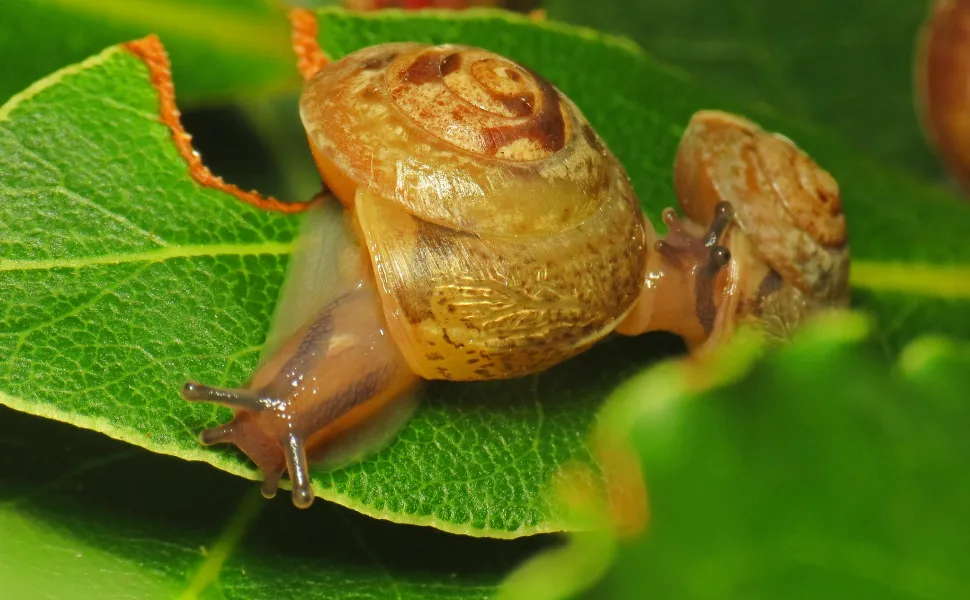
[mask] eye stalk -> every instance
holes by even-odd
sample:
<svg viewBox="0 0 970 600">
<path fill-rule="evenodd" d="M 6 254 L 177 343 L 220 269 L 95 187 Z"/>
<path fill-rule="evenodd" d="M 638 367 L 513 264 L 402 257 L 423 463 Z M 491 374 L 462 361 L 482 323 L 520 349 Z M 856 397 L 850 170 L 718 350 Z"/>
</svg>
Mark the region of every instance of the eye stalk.
<svg viewBox="0 0 970 600">
<path fill-rule="evenodd" d="M 729 202 L 720 202 L 715 208 L 715 216 L 704 235 L 696 237 L 691 235 L 677 216 L 673 208 L 664 209 L 662 218 L 668 229 L 667 238 L 655 242 L 655 250 L 670 264 L 676 268 L 690 272 L 693 283 L 693 300 L 695 316 L 702 326 L 706 334 L 710 334 L 716 314 L 715 297 L 715 281 L 720 270 L 730 262 L 731 256 L 730 250 L 720 244 L 734 214 L 733 208 Z"/>
</svg>

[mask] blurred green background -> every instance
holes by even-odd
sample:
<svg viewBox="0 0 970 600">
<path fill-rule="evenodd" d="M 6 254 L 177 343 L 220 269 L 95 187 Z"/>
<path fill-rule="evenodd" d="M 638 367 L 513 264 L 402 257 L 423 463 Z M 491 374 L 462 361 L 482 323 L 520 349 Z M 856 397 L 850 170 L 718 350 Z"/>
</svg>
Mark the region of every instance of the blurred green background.
<svg viewBox="0 0 970 600">
<path fill-rule="evenodd" d="M 810 473 L 858 495 L 845 524 L 846 538 L 877 536 L 903 556 L 934 557 L 933 566 L 915 560 L 901 568 L 863 547 L 855 573 L 834 575 L 806 559 L 800 579 L 770 578 L 747 588 L 750 597 L 769 598 L 809 580 L 800 597 L 821 597 L 832 579 L 866 590 L 866 575 L 899 573 L 876 582 L 886 597 L 958 597 L 967 584 L 957 573 L 966 555 L 966 536 L 949 519 L 967 493 L 960 469 L 968 455 L 962 394 L 966 359 L 939 367 L 936 346 L 903 352 L 911 369 L 902 375 L 882 361 L 878 342 L 861 347 L 850 336 L 812 340 L 765 366 L 727 392 L 711 394 L 707 412 L 684 400 L 697 399 L 685 388 L 672 393 L 665 420 L 637 414 L 628 420 L 640 434 L 638 454 L 675 492 L 659 505 L 672 519 L 657 535 L 663 546 L 630 547 L 618 556 L 619 579 L 603 582 L 600 596 L 633 597 L 647 575 L 672 599 L 674 587 L 697 571 L 712 586 L 692 589 L 696 597 L 717 597 L 745 574 L 776 565 L 760 560 L 758 540 L 782 557 L 794 542 L 760 521 L 762 502 L 778 507 L 776 521 L 789 520 L 793 538 L 823 531 L 843 506 L 802 476 L 820 464 L 811 459 L 824 454 L 832 471 Z M 183 598 L 307 597 L 485 598 L 516 565 L 562 539 L 478 540 L 380 522 L 329 504 L 298 526 L 284 501 L 257 515 L 245 493 L 253 484 L 208 467 L 154 455 L 86 431 L 0 409 L 0 546 L 0 584 L 14 582 L 14 597 L 32 599 L 35 589 L 56 590 L 56 597 Z M 945 189 L 949 181 L 922 134 L 913 101 L 913 61 L 918 31 L 931 3 L 923 0 L 822 0 L 794 3 L 753 0 L 544 0 L 549 19 L 628 36 L 669 69 L 716 95 L 730 97 L 838 139 L 890 169 Z M 287 200 L 306 200 L 321 187 L 296 110 L 300 83 L 289 47 L 286 4 L 269 0 L 3 0 L 0 4 L 0 97 L 6 98 L 53 71 L 119 42 L 158 32 L 170 53 L 183 122 L 207 166 L 233 183 Z M 215 586 L 196 589 L 179 578 L 219 552 L 221 544 L 237 544 Z M 94 558 L 98 575 L 74 569 L 78 559 L 65 549 L 76 535 L 105 550 Z M 790 412 L 767 403 L 745 405 L 751 412 L 737 412 L 737 398 L 778 398 L 796 384 L 798 404 Z M 789 499 L 745 479 L 751 468 L 792 493 Z M 834 371 L 854 384 L 834 395 L 825 386 Z M 914 506 L 937 506 L 941 511 L 917 520 L 902 513 Z M 704 555 L 706 536 L 722 525 L 713 555 Z M 898 503 L 878 513 L 869 508 L 898 491 Z M 138 577 L 128 577 L 128 554 L 139 560 Z M 762 460 L 748 463 L 736 449 L 748 448 Z M 885 310 L 892 316 L 919 312 L 906 306 Z M 845 541 L 833 538 L 808 540 L 820 547 Z M 841 430 L 843 445 L 829 443 L 831 430 Z M 64 587 L 51 586 L 50 571 L 63 576 Z M 327 6 L 336 2 L 304 0 L 299 6 Z M 232 528 L 251 529 L 240 544 Z M 855 441 L 866 440 L 868 452 L 857 455 Z M 704 474 L 707 488 L 683 471 Z M 738 519 L 725 525 L 721 517 L 729 511 Z M 831 330 L 853 332 L 852 326 L 834 324 Z M 648 555 L 654 570 L 638 570 Z M 35 536 L 19 547 L 18 534 Z M 753 542 L 737 540 L 754 529 Z M 905 467 L 880 469 L 896 460 Z"/>
</svg>

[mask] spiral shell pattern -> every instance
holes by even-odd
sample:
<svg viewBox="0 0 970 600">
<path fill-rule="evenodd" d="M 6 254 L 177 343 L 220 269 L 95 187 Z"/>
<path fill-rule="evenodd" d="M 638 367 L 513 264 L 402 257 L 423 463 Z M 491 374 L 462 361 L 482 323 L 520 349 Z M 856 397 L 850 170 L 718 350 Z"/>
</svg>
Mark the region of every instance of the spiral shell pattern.
<svg viewBox="0 0 970 600">
<path fill-rule="evenodd" d="M 413 214 L 431 222 L 469 232 L 511 235 L 540 235 L 574 227 L 596 211 L 609 194 L 610 180 L 623 173 L 576 106 L 545 79 L 527 68 L 495 53 L 465 45 L 386 44 L 358 51 L 328 66 L 309 81 L 301 99 L 301 115 L 316 156 L 353 180 L 353 187 L 365 186 L 376 195 L 395 200 Z"/>
<path fill-rule="evenodd" d="M 451 48 L 430 48 L 404 60 L 397 60 L 388 70 L 386 81 L 394 103 L 413 121 L 421 124 L 425 131 L 466 151 L 481 155 L 522 161 L 544 159 L 563 149 L 571 132 L 556 90 L 546 81 L 515 63 L 484 50 Z"/>
<path fill-rule="evenodd" d="M 414 372 L 427 379 L 472 380 L 509 378 L 543 370 L 578 353 L 608 334 L 635 304 L 644 282 L 649 231 L 626 172 L 575 105 L 549 82 L 523 65 L 483 49 L 452 45 L 432 46 L 402 42 L 363 49 L 327 66 L 308 82 L 301 99 L 301 116 L 322 176 L 353 214 L 378 282 L 389 330 Z"/>
<path fill-rule="evenodd" d="M 750 121 L 720 111 L 701 111 L 694 116 L 683 136 L 675 167 L 675 182 L 682 207 L 692 219 L 701 223 L 709 222 L 716 204 L 721 201 L 731 202 L 736 212 L 736 222 L 751 241 L 752 251 L 760 256 L 782 279 L 810 297 L 820 301 L 842 301 L 848 293 L 849 247 L 839 188 L 834 178 L 789 140 L 778 134 L 769 134 Z"/>
</svg>

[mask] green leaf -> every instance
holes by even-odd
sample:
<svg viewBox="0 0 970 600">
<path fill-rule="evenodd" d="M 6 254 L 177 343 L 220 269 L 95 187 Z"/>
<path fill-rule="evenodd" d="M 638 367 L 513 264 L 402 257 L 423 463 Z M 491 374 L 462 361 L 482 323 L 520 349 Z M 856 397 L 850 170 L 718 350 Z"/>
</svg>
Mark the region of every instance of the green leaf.
<svg viewBox="0 0 970 600">
<path fill-rule="evenodd" d="M 540 555 L 514 574 L 506 584 L 508 593 L 540 585 L 567 564 L 576 583 L 567 590 L 570 597 L 611 598 L 961 598 L 970 595 L 968 517 L 970 486 L 962 473 L 970 457 L 970 442 L 965 429 L 970 419 L 970 404 L 964 401 L 970 385 L 970 345 L 925 337 L 908 346 L 898 363 L 888 370 L 865 320 L 848 313 L 814 323 L 789 347 L 770 353 L 749 339 L 740 339 L 700 373 L 688 364 L 666 362 L 628 382 L 609 400 L 599 434 L 608 439 L 627 439 L 646 480 L 650 509 L 648 529 L 636 537 L 608 542 L 587 536 L 571 539 L 573 561 L 561 548 Z M 598 563 L 603 555 L 615 557 L 606 570 Z M 561 597 L 539 593 L 534 599 Z"/>
<path fill-rule="evenodd" d="M 300 512 L 282 498 L 267 503 L 249 483 L 199 464 L 156 455 L 64 424 L 19 414 L 0 406 L 0 587 L 5 597 L 29 600 L 38 598 L 114 600 L 140 598 L 251 600 L 300 597 L 307 600 L 340 598 L 477 599 L 488 597 L 501 577 L 521 559 L 546 544 L 539 538 L 508 541 L 453 536 L 428 528 L 406 527 L 375 520 L 331 504 Z"/>
<path fill-rule="evenodd" d="M 697 81 L 814 124 L 839 131 L 845 139 L 875 157 L 933 180 L 942 177 L 941 165 L 922 133 L 914 102 L 914 64 L 918 32 L 933 2 L 919 1 L 857 0 L 848 3 L 833 0 L 793 3 L 764 0 L 653 0 L 649 2 L 566 0 L 544 0 L 550 17 L 628 36 L 659 59 L 688 71 Z"/>
<path fill-rule="evenodd" d="M 179 399 L 176 391 L 186 378 L 233 386 L 248 378 L 264 339 L 299 219 L 261 212 L 193 183 L 156 115 L 158 100 L 142 63 L 116 48 L 46 79 L 0 109 L 0 285 L 7 293 L 2 302 L 0 404 L 96 430 L 154 451 L 202 461 L 245 477 L 257 477 L 249 462 L 232 450 L 200 448 L 196 432 L 229 419 L 228 410 L 191 405 Z M 630 374 L 672 349 L 664 336 L 608 340 L 589 353 L 538 376 L 503 382 L 429 385 L 418 414 L 392 444 L 371 459 L 345 469 L 312 473 L 318 495 L 372 516 L 478 536 L 510 537 L 574 527 L 563 509 L 545 490 L 563 463 L 592 463 L 585 440 L 603 398 Z M 321 11 L 321 42 L 334 57 L 375 42 L 404 39 L 462 42 L 488 47 L 535 67 L 574 98 L 628 167 L 644 206 L 655 219 L 662 207 L 674 204 L 670 167 L 680 133 L 695 109 L 717 107 L 742 110 L 740 104 L 709 95 L 624 41 L 554 24 L 544 25 L 496 12 L 355 15 Z M 764 118 L 813 152 L 842 182 L 856 262 L 853 275 L 858 306 L 873 312 L 886 355 L 895 355 L 906 341 L 928 330 L 970 337 L 967 232 L 970 215 L 954 197 L 882 169 L 831 137 L 777 119 Z M 912 219 L 917 204 L 928 216 Z"/>
<path fill-rule="evenodd" d="M 956 598 L 970 595 L 970 581 L 964 568 L 970 558 L 970 539 L 965 535 L 970 488 L 959 474 L 970 459 L 970 443 L 964 427 L 970 420 L 970 405 L 959 400 L 970 387 L 970 348 L 954 349 L 925 340 L 910 347 L 901 366 L 889 372 L 874 357 L 873 347 L 845 337 L 855 326 L 839 322 L 807 334 L 800 343 L 751 367 L 741 381 L 698 395 L 680 393 L 665 400 L 657 412 L 646 410 L 645 396 L 631 388 L 641 412 L 632 433 L 650 487 L 653 524 L 648 538 L 621 555 L 616 564 L 617 576 L 605 585 L 621 596 L 649 581 L 656 594 L 683 597 L 742 594 L 748 597 L 790 597 L 797 581 L 798 597 Z"/>
<path fill-rule="evenodd" d="M 6 291 L 0 353 L 6 359 L 0 380 L 0 404 L 103 432 L 154 451 L 209 463 L 245 477 L 258 477 L 249 460 L 230 448 L 202 448 L 196 436 L 203 428 L 229 420 L 228 409 L 189 404 L 177 395 L 182 382 L 192 379 L 230 386 L 246 379 L 255 365 L 280 288 L 299 219 L 257 210 L 223 194 L 194 184 L 157 115 L 158 99 L 144 64 L 120 48 L 114 48 L 40 82 L 0 110 L 0 155 L 5 156 L 0 194 L 0 220 L 3 224 L 0 287 Z M 469 385 L 438 383 L 428 386 L 421 410 L 390 447 L 366 462 L 337 471 L 315 471 L 314 485 L 320 496 L 377 517 L 475 535 L 509 537 L 568 528 L 543 490 L 557 465 L 569 460 L 589 460 L 584 438 L 606 391 L 664 348 L 638 346 L 626 340 L 585 356 L 582 370 L 569 365 L 530 379 Z"/>
<path fill-rule="evenodd" d="M 237 95 L 253 96 L 298 87 L 298 77 L 290 47 L 288 25 L 283 5 L 267 0 L 7 0 L 0 3 L 0 56 L 17 58 L 6 61 L 0 73 L 0 102 L 36 80 L 65 65 L 84 59 L 110 45 L 122 43 L 153 33 L 159 36 L 171 55 L 175 85 L 181 101 L 186 103 L 224 99 Z"/>
</svg>

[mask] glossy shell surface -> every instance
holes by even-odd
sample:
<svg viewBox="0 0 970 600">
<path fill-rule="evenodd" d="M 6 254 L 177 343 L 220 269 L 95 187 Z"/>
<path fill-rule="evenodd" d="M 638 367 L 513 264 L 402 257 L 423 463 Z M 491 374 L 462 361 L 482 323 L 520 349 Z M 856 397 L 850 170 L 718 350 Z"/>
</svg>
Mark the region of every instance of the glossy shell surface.
<svg viewBox="0 0 970 600">
<path fill-rule="evenodd" d="M 607 334 L 630 309 L 640 293 L 646 264 L 647 225 L 625 171 L 575 106 L 551 84 L 527 68 L 488 51 L 462 46 L 433 46 L 405 43 L 366 48 L 328 66 L 308 83 L 301 100 L 301 114 L 316 159 L 327 182 L 356 217 L 360 235 L 369 252 L 383 298 L 388 324 L 413 369 L 424 378 L 461 380 L 501 378 L 542 370 L 579 352 Z"/>
</svg>

